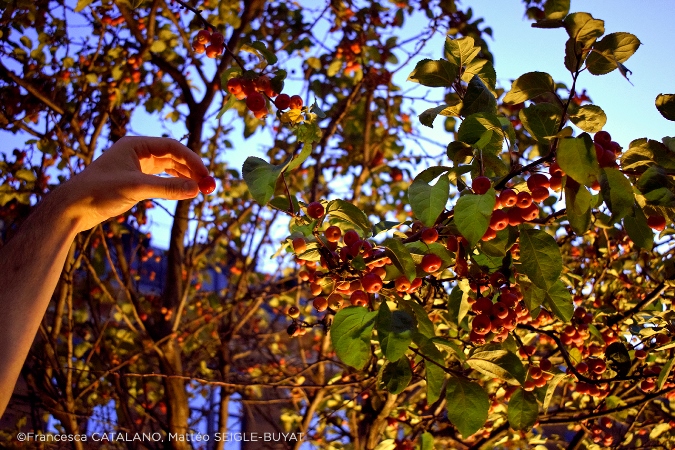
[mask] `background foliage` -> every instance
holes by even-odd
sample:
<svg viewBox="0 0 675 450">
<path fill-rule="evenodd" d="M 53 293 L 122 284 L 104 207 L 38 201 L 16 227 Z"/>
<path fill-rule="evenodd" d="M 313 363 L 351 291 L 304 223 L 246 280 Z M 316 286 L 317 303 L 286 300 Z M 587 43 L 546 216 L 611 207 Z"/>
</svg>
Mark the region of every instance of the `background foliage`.
<svg viewBox="0 0 675 450">
<path fill-rule="evenodd" d="M 524 10 L 537 28 L 564 28 L 568 39 L 557 48 L 570 75 L 558 81 L 543 71 L 525 73 L 509 86 L 499 86 L 486 40 L 492 31 L 466 6 L 447 1 L 289 3 L 269 1 L 211 1 L 190 5 L 175 1 L 4 2 L 1 22 L 0 125 L 26 142 L 0 161 L 0 234 L 7 241 L 38 200 L 89 164 L 98 152 L 127 134 L 144 133 L 135 118 L 159 123 L 170 136 L 185 127 L 184 143 L 203 157 L 221 185 L 216 194 L 178 203 L 172 213 L 169 249 L 151 248 L 147 210 L 164 205 L 149 201 L 77 238 L 21 378 L 20 389 L 3 420 L 3 436 L 9 446 L 17 429 L 185 433 L 192 428 L 222 433 L 232 429 L 231 404 L 275 406 L 267 424 L 260 409 L 243 426 L 307 433 L 309 443 L 324 448 L 478 448 L 482 446 L 672 446 L 672 318 L 671 307 L 674 140 L 654 137 L 620 144 L 604 141 L 605 112 L 576 88 L 578 79 L 617 71 L 628 77 L 627 60 L 640 47 L 639 39 L 583 12 L 569 13 L 569 0 L 525 1 Z M 268 76 L 274 89 L 303 96 L 305 109 L 278 111 L 268 97 L 269 117 L 260 120 L 223 88 L 231 78 L 252 79 Z M 192 39 L 203 28 L 223 32 L 227 50 L 215 60 L 193 51 Z M 264 159 L 249 158 L 241 169 L 228 165 L 234 145 L 241 153 L 262 134 L 272 136 Z M 506 204 L 506 189 L 533 194 L 544 182 L 533 175 L 546 174 L 545 196 L 525 213 Z M 673 95 L 663 94 L 654 101 L 665 119 L 673 119 Z M 481 310 L 490 318 L 490 334 L 476 334 Z M 438 33 L 449 36 L 443 49 L 424 47 Z M 430 140 L 423 127 L 446 130 L 444 141 Z M 339 306 L 366 290 L 366 306 Z M 345 239 L 331 243 L 323 232 L 336 225 Z M 313 306 L 316 296 L 326 296 L 330 309 L 320 313 Z M 358 231 L 358 247 L 343 245 L 350 228 Z M 321 202 L 326 215 L 307 214 L 311 202 Z M 429 253 L 440 261 L 440 270 L 428 273 Z M 487 176 L 485 191 L 472 182 Z"/>
</svg>

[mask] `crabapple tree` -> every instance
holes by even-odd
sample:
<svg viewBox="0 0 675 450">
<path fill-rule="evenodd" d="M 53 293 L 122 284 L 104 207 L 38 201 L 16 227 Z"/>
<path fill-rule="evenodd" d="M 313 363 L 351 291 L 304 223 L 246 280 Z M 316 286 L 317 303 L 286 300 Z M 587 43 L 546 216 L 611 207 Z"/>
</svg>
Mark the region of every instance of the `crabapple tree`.
<svg viewBox="0 0 675 450">
<path fill-rule="evenodd" d="M 258 0 L 5 2 L 0 25 L 0 132 L 19 145 L 0 160 L 0 243 L 10 238 L 37 200 L 91 163 L 99 151 L 126 134 L 147 134 L 150 121 L 163 133 L 181 140 L 204 159 L 215 179 L 202 179 L 199 198 L 171 205 L 150 201 L 77 237 L 2 426 L 0 438 L 11 443 L 19 429 L 47 431 L 49 423 L 70 434 L 98 431 L 177 433 L 271 429 L 304 434 L 304 442 L 320 448 L 476 448 L 516 443 L 520 448 L 539 444 L 672 447 L 675 442 L 675 390 L 672 298 L 675 204 L 675 137 L 615 142 L 604 111 L 582 87 L 585 77 L 605 76 L 621 90 L 627 62 L 640 45 L 638 38 L 584 12 L 571 12 L 565 0 L 525 0 L 525 12 L 541 34 L 560 27 L 568 37 L 555 49 L 570 76 L 555 81 L 543 67 L 500 86 L 485 37 L 493 33 L 468 7 L 451 0 L 285 2 Z M 152 210 L 167 209 L 171 229 L 165 251 L 152 246 Z M 675 120 L 675 95 L 661 94 L 654 103 L 666 120 Z M 174 439 L 151 447 L 185 449 L 192 444 Z M 243 424 L 233 424 L 232 411 L 240 411 Z"/>
</svg>

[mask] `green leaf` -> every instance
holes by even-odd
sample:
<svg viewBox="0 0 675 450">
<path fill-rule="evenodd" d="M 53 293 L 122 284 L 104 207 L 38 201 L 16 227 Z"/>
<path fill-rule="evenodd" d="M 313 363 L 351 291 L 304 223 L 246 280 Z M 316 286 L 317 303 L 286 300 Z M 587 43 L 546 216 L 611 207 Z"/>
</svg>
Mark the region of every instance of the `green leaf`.
<svg viewBox="0 0 675 450">
<path fill-rule="evenodd" d="M 312 145 L 308 143 L 304 143 L 301 151 L 298 156 L 294 158 L 288 166 L 286 171 L 291 171 L 295 169 L 301 165 L 310 155 L 313 149 Z"/>
<path fill-rule="evenodd" d="M 383 365 L 381 379 L 387 391 L 393 394 L 398 394 L 404 391 L 409 384 L 412 378 L 412 372 L 408 358 L 404 356 L 394 362 L 388 362 Z"/>
<path fill-rule="evenodd" d="M 618 63 L 623 63 L 629 59 L 635 52 L 641 44 L 638 38 L 632 34 L 624 32 L 618 32 L 609 34 L 595 44 L 592 51 L 586 59 L 586 66 L 591 74 L 598 75 L 606 74 L 611 72 L 618 67 Z"/>
<path fill-rule="evenodd" d="M 650 166 L 656 164 L 666 169 L 675 169 L 675 152 L 662 143 L 651 139 L 642 138 L 631 142 L 627 151 L 621 156 L 621 166 L 623 170 L 642 169 Z"/>
<path fill-rule="evenodd" d="M 468 194 L 459 198 L 454 209 L 454 222 L 462 236 L 466 238 L 472 248 L 483 236 L 487 230 L 494 206 L 496 202 L 496 195 L 494 189 L 490 189 L 487 193 L 480 195 Z"/>
<path fill-rule="evenodd" d="M 370 341 L 373 328 L 378 312 L 374 311 L 370 312 L 365 308 L 357 306 L 349 306 L 338 311 L 333 320 L 330 331 L 331 341 L 337 355 L 344 363 L 359 370 L 363 368 L 370 358 L 371 354 Z"/>
<path fill-rule="evenodd" d="M 425 370 L 427 385 L 427 403 L 432 404 L 439 400 L 445 378 L 445 372 L 443 368 L 445 364 L 444 356 L 431 340 L 418 333 L 415 339 L 422 354 L 431 361 L 424 359 Z"/>
<path fill-rule="evenodd" d="M 461 68 L 461 67 L 466 66 L 471 63 L 480 52 L 480 47 L 476 46 L 473 37 L 467 36 L 458 39 L 446 38 L 445 45 L 446 58 L 457 67 Z"/>
<path fill-rule="evenodd" d="M 227 100 L 223 105 L 216 117 L 217 119 L 221 118 L 224 114 L 226 112 L 233 107 L 236 103 L 236 97 L 233 95 L 228 95 Z"/>
<path fill-rule="evenodd" d="M 351 203 L 340 199 L 336 199 L 329 202 L 326 208 L 326 214 L 343 220 L 351 223 L 360 228 L 365 237 L 369 237 L 371 232 L 371 224 L 364 212 L 360 209 Z"/>
<path fill-rule="evenodd" d="M 675 94 L 659 94 L 656 98 L 655 103 L 656 107 L 663 117 L 671 121 L 675 121 Z"/>
<path fill-rule="evenodd" d="M 451 377 L 446 388 L 446 392 L 448 419 L 458 430 L 464 439 L 478 431 L 485 423 L 487 419 L 490 405 L 490 401 L 488 395 L 485 391 L 478 383 L 467 380 L 463 378 Z"/>
<path fill-rule="evenodd" d="M 544 7 L 545 17 L 550 20 L 557 20 L 565 18 L 569 12 L 570 6 L 570 0 L 546 0 Z"/>
<path fill-rule="evenodd" d="M 509 383 L 515 385 L 524 383 L 526 378 L 526 373 L 522 363 L 518 356 L 506 350 L 490 350 L 488 351 L 479 351 L 474 354 L 465 362 L 472 368 L 490 377 L 499 378 Z"/>
<path fill-rule="evenodd" d="M 564 20 L 566 29 L 571 39 L 577 43 L 581 49 L 590 47 L 596 39 L 604 34 L 604 20 L 594 19 L 590 14 L 583 12 L 576 12 L 568 15 Z"/>
<path fill-rule="evenodd" d="M 448 310 L 449 320 L 456 325 L 460 324 L 471 308 L 468 292 L 462 290 L 459 286 L 455 286 L 451 292 L 448 301 Z"/>
<path fill-rule="evenodd" d="M 443 104 L 433 108 L 428 109 L 419 115 L 419 119 L 422 124 L 428 127 L 433 128 L 433 123 L 435 119 L 439 114 L 445 116 L 453 116 L 458 117 L 460 113 L 462 107 L 462 103 L 460 99 L 455 99 L 455 103 L 449 103 Z"/>
<path fill-rule="evenodd" d="M 451 87 L 453 83 L 459 75 L 459 67 L 452 63 L 443 59 L 437 60 L 424 59 L 418 63 L 407 79 L 409 80 L 429 87 Z"/>
<path fill-rule="evenodd" d="M 469 65 L 467 65 L 462 76 L 462 81 L 469 82 L 474 76 L 478 76 L 489 89 L 494 90 L 496 85 L 496 73 L 493 66 L 489 61 L 482 59 L 473 60 Z"/>
<path fill-rule="evenodd" d="M 521 266 L 520 271 L 529 277 L 534 284 L 541 289 L 548 290 L 558 280 L 562 270 L 562 259 L 560 250 L 555 239 L 550 235 L 544 231 L 535 229 L 527 229 L 521 226 L 520 239 L 520 258 Z"/>
<path fill-rule="evenodd" d="M 541 103 L 532 105 L 520 110 L 519 117 L 523 125 L 526 129 L 539 143 L 547 145 L 551 140 L 550 136 L 555 135 L 558 131 L 562 115 L 560 109 L 556 106 L 550 103 Z"/>
<path fill-rule="evenodd" d="M 413 213 L 425 226 L 429 227 L 433 226 L 439 216 L 445 209 L 449 196 L 449 179 L 445 174 L 449 169 L 445 167 L 440 166 L 427 169 L 417 175 L 409 187 L 408 192 L 408 197 Z M 437 177 L 439 177 L 437 182 L 433 185 L 428 184 Z"/>
<path fill-rule="evenodd" d="M 543 403 L 543 410 L 546 415 L 546 413 L 548 408 L 558 385 L 562 380 L 564 380 L 567 375 L 564 373 L 558 373 L 553 376 L 553 378 L 547 382 L 547 388 Z"/>
<path fill-rule="evenodd" d="M 675 358 L 671 358 L 662 368 L 658 377 L 657 384 L 657 389 L 659 390 L 663 389 L 664 386 L 668 379 L 669 375 L 672 370 L 675 363 Z"/>
<path fill-rule="evenodd" d="M 430 339 L 436 336 L 434 326 L 424 308 L 416 302 L 411 300 L 399 300 L 399 305 L 413 312 L 415 316 L 417 324 L 418 332 L 417 334 Z M 413 335 L 413 339 L 415 339 L 415 335 Z"/>
<path fill-rule="evenodd" d="M 528 310 L 538 315 L 539 308 L 543 303 L 545 298 L 546 292 L 545 290 L 539 288 L 529 281 L 525 280 L 520 280 L 519 283 L 523 296 L 523 300 Z"/>
<path fill-rule="evenodd" d="M 255 41 L 250 45 L 255 49 L 263 56 L 267 63 L 271 65 L 276 64 L 278 59 L 274 51 L 269 50 L 264 42 L 260 41 Z"/>
<path fill-rule="evenodd" d="M 570 114 L 570 120 L 583 131 L 591 133 L 595 133 L 601 130 L 604 126 L 606 124 L 607 118 L 603 110 L 599 107 L 595 105 L 583 105 L 576 110 L 574 114 Z"/>
<path fill-rule="evenodd" d="M 559 147 L 557 153 L 557 162 L 565 173 L 579 183 L 590 187 L 598 177 L 599 167 L 593 142 L 588 134 L 583 133 L 580 137 L 574 138 L 567 138 L 560 140 Z"/>
<path fill-rule="evenodd" d="M 637 247 L 650 251 L 653 246 L 654 233 L 648 225 L 645 215 L 640 207 L 634 204 L 633 210 L 633 214 L 623 218 L 623 225 L 625 230 L 630 238 Z"/>
<path fill-rule="evenodd" d="M 632 208 L 635 201 L 632 184 L 618 169 L 610 168 L 601 169 L 601 192 L 605 202 L 612 213 L 611 221 L 616 222 L 632 213 Z"/>
<path fill-rule="evenodd" d="M 412 334 L 415 328 L 415 319 L 404 311 L 397 310 L 392 313 L 388 306 L 386 301 L 383 301 L 379 309 L 375 328 L 377 331 L 378 340 L 385 356 L 389 361 L 395 361 L 404 356 L 412 340 Z"/>
<path fill-rule="evenodd" d="M 479 113 L 495 114 L 497 111 L 497 103 L 495 97 L 492 93 L 479 77 L 476 74 L 469 83 L 467 90 L 463 99 L 463 105 L 461 110 L 461 114 L 466 117 L 472 114 Z"/>
<path fill-rule="evenodd" d="M 275 73 L 274 77 L 270 80 L 270 84 L 272 88 L 273 88 L 275 92 L 282 92 L 283 90 L 287 73 L 284 69 L 278 69 Z"/>
<path fill-rule="evenodd" d="M 432 434 L 428 432 L 425 432 L 421 435 L 420 440 L 420 450 L 434 450 L 434 439 Z"/>
<path fill-rule="evenodd" d="M 396 268 L 410 281 L 416 278 L 416 265 L 408 249 L 398 239 L 390 238 L 385 240 L 382 244 L 385 248 L 386 253 Z"/>
<path fill-rule="evenodd" d="M 486 130 L 495 130 L 489 146 L 483 146 L 483 150 L 496 154 L 501 152 L 503 145 L 503 140 L 506 134 L 498 117 L 494 114 L 478 113 L 467 116 L 458 129 L 457 138 L 458 140 L 468 144 L 473 145 L 479 141 L 483 136 Z"/>
<path fill-rule="evenodd" d="M 552 78 L 548 73 L 542 72 L 530 72 L 522 75 L 512 82 L 511 89 L 503 99 L 504 103 L 513 104 L 521 103 L 547 93 L 555 93 L 555 84 Z"/>
<path fill-rule="evenodd" d="M 430 340 L 435 344 L 440 345 L 451 349 L 455 354 L 461 361 L 466 361 L 466 356 L 462 348 L 457 344 L 449 340 L 439 337 L 435 337 Z"/>
<path fill-rule="evenodd" d="M 535 396 L 533 393 L 518 389 L 511 397 L 508 404 L 507 418 L 510 426 L 515 430 L 526 430 L 531 428 L 536 423 L 538 416 L 538 404 Z"/>
<path fill-rule="evenodd" d="M 573 316 L 574 310 L 572 297 L 566 285 L 562 281 L 558 280 L 551 286 L 545 294 L 545 303 L 554 314 L 564 322 L 569 322 Z"/>
<path fill-rule="evenodd" d="M 242 175 L 253 198 L 261 205 L 265 205 L 273 196 L 277 180 L 290 161 L 280 165 L 273 165 L 257 157 L 248 157 L 245 161 L 242 168 Z"/>
<path fill-rule="evenodd" d="M 575 182 L 565 183 L 565 188 L 566 214 L 571 227 L 574 232 L 579 235 L 583 234 L 589 229 L 591 221 L 591 204 L 592 196 L 586 187 Z"/>
<path fill-rule="evenodd" d="M 390 221 L 384 220 L 373 226 L 372 231 L 372 235 L 375 236 L 379 235 L 379 234 L 390 230 L 402 225 L 412 223 L 409 221 L 405 221 L 401 222 L 395 221 Z"/>
</svg>

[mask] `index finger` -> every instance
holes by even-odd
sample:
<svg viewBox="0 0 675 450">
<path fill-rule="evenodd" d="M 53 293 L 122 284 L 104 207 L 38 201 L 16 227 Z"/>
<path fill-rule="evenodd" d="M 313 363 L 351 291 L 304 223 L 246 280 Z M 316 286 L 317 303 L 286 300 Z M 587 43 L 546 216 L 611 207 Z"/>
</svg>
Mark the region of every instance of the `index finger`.
<svg viewBox="0 0 675 450">
<path fill-rule="evenodd" d="M 196 177 L 197 181 L 202 178 L 209 175 L 208 171 L 200 157 L 190 149 L 174 139 L 157 137 L 132 137 L 132 147 L 140 159 L 152 157 L 157 158 L 170 158 L 178 163 L 185 165 Z"/>
</svg>

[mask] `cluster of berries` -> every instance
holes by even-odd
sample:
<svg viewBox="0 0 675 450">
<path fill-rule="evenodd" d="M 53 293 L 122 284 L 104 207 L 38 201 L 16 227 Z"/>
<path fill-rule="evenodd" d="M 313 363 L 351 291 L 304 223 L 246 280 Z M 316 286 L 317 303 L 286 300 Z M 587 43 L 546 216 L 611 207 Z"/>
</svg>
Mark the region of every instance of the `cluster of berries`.
<svg viewBox="0 0 675 450">
<path fill-rule="evenodd" d="M 549 198 L 550 194 L 549 189 L 556 191 L 560 190 L 564 173 L 555 161 L 549 168 L 550 177 L 542 173 L 533 173 L 526 181 L 529 192 L 525 191 L 516 192 L 513 188 L 504 188 L 497 197 L 494 210 L 491 217 L 488 229 L 481 240 L 487 241 L 495 238 L 497 232 L 502 230 L 509 226 L 517 226 L 525 222 L 533 221 L 539 217 L 539 208 L 537 204 L 543 202 Z M 491 187 L 491 182 L 489 178 L 482 176 L 473 179 L 472 188 L 477 195 L 484 195 Z"/>
<path fill-rule="evenodd" d="M 385 266 L 393 264 L 383 249 L 374 248 L 372 243 L 362 238 L 356 230 L 350 229 L 343 232 L 339 226 L 330 225 L 323 232 L 324 243 L 332 264 L 341 264 L 352 267 L 350 271 L 342 271 L 343 275 L 338 275 L 335 270 L 330 276 L 325 272 L 329 267 L 323 255 L 319 262 L 302 260 L 302 255 L 307 249 L 307 240 L 303 237 L 297 237 L 292 240 L 292 246 L 298 263 L 304 266 L 299 273 L 300 279 L 310 283 L 310 290 L 315 297 L 312 302 L 313 307 L 320 313 L 330 309 L 333 313 L 347 304 L 355 306 L 367 306 L 371 304 L 372 295 L 378 293 L 383 289 L 390 289 L 401 294 L 415 293 L 422 285 L 422 278 L 415 278 L 411 281 L 403 275 L 392 281 L 385 281 L 387 273 Z M 430 274 L 439 271 L 442 266 L 442 260 L 437 254 L 429 253 L 424 255 L 418 266 L 420 271 Z M 312 202 L 307 207 L 307 216 L 317 220 L 325 215 L 325 208 L 318 202 Z M 425 242 L 434 242 L 438 237 L 437 230 L 429 228 L 424 234 Z M 351 264 L 357 257 L 362 263 L 358 268 Z M 297 318 L 294 308 L 292 318 Z"/>
<path fill-rule="evenodd" d="M 471 325 L 472 329 L 469 338 L 475 345 L 484 345 L 487 341 L 502 342 L 508 337 L 508 333 L 516 328 L 518 323 L 526 323 L 531 320 L 530 313 L 522 302 L 523 296 L 518 286 L 506 286 L 505 278 L 500 272 L 496 272 L 491 277 L 496 292 L 497 288 L 499 292 L 496 302 L 485 296 L 481 296 L 475 299 L 470 299 L 472 312 L 476 314 Z"/>
<path fill-rule="evenodd" d="M 253 79 L 236 77 L 228 80 L 226 88 L 229 93 L 233 95 L 239 100 L 246 100 L 246 104 L 248 109 L 253 112 L 256 118 L 264 118 L 268 113 L 267 102 L 265 96 L 273 100 L 276 107 L 280 110 L 284 110 L 288 108 L 299 110 L 303 108 L 303 100 L 299 95 L 277 94 L 272 87 L 269 77 L 263 75 Z"/>
<path fill-rule="evenodd" d="M 212 33 L 208 30 L 204 29 L 198 32 L 192 43 L 192 47 L 195 53 L 201 54 L 205 53 L 208 58 L 215 58 L 223 54 L 224 50 L 224 36 L 217 31 Z"/>
</svg>

